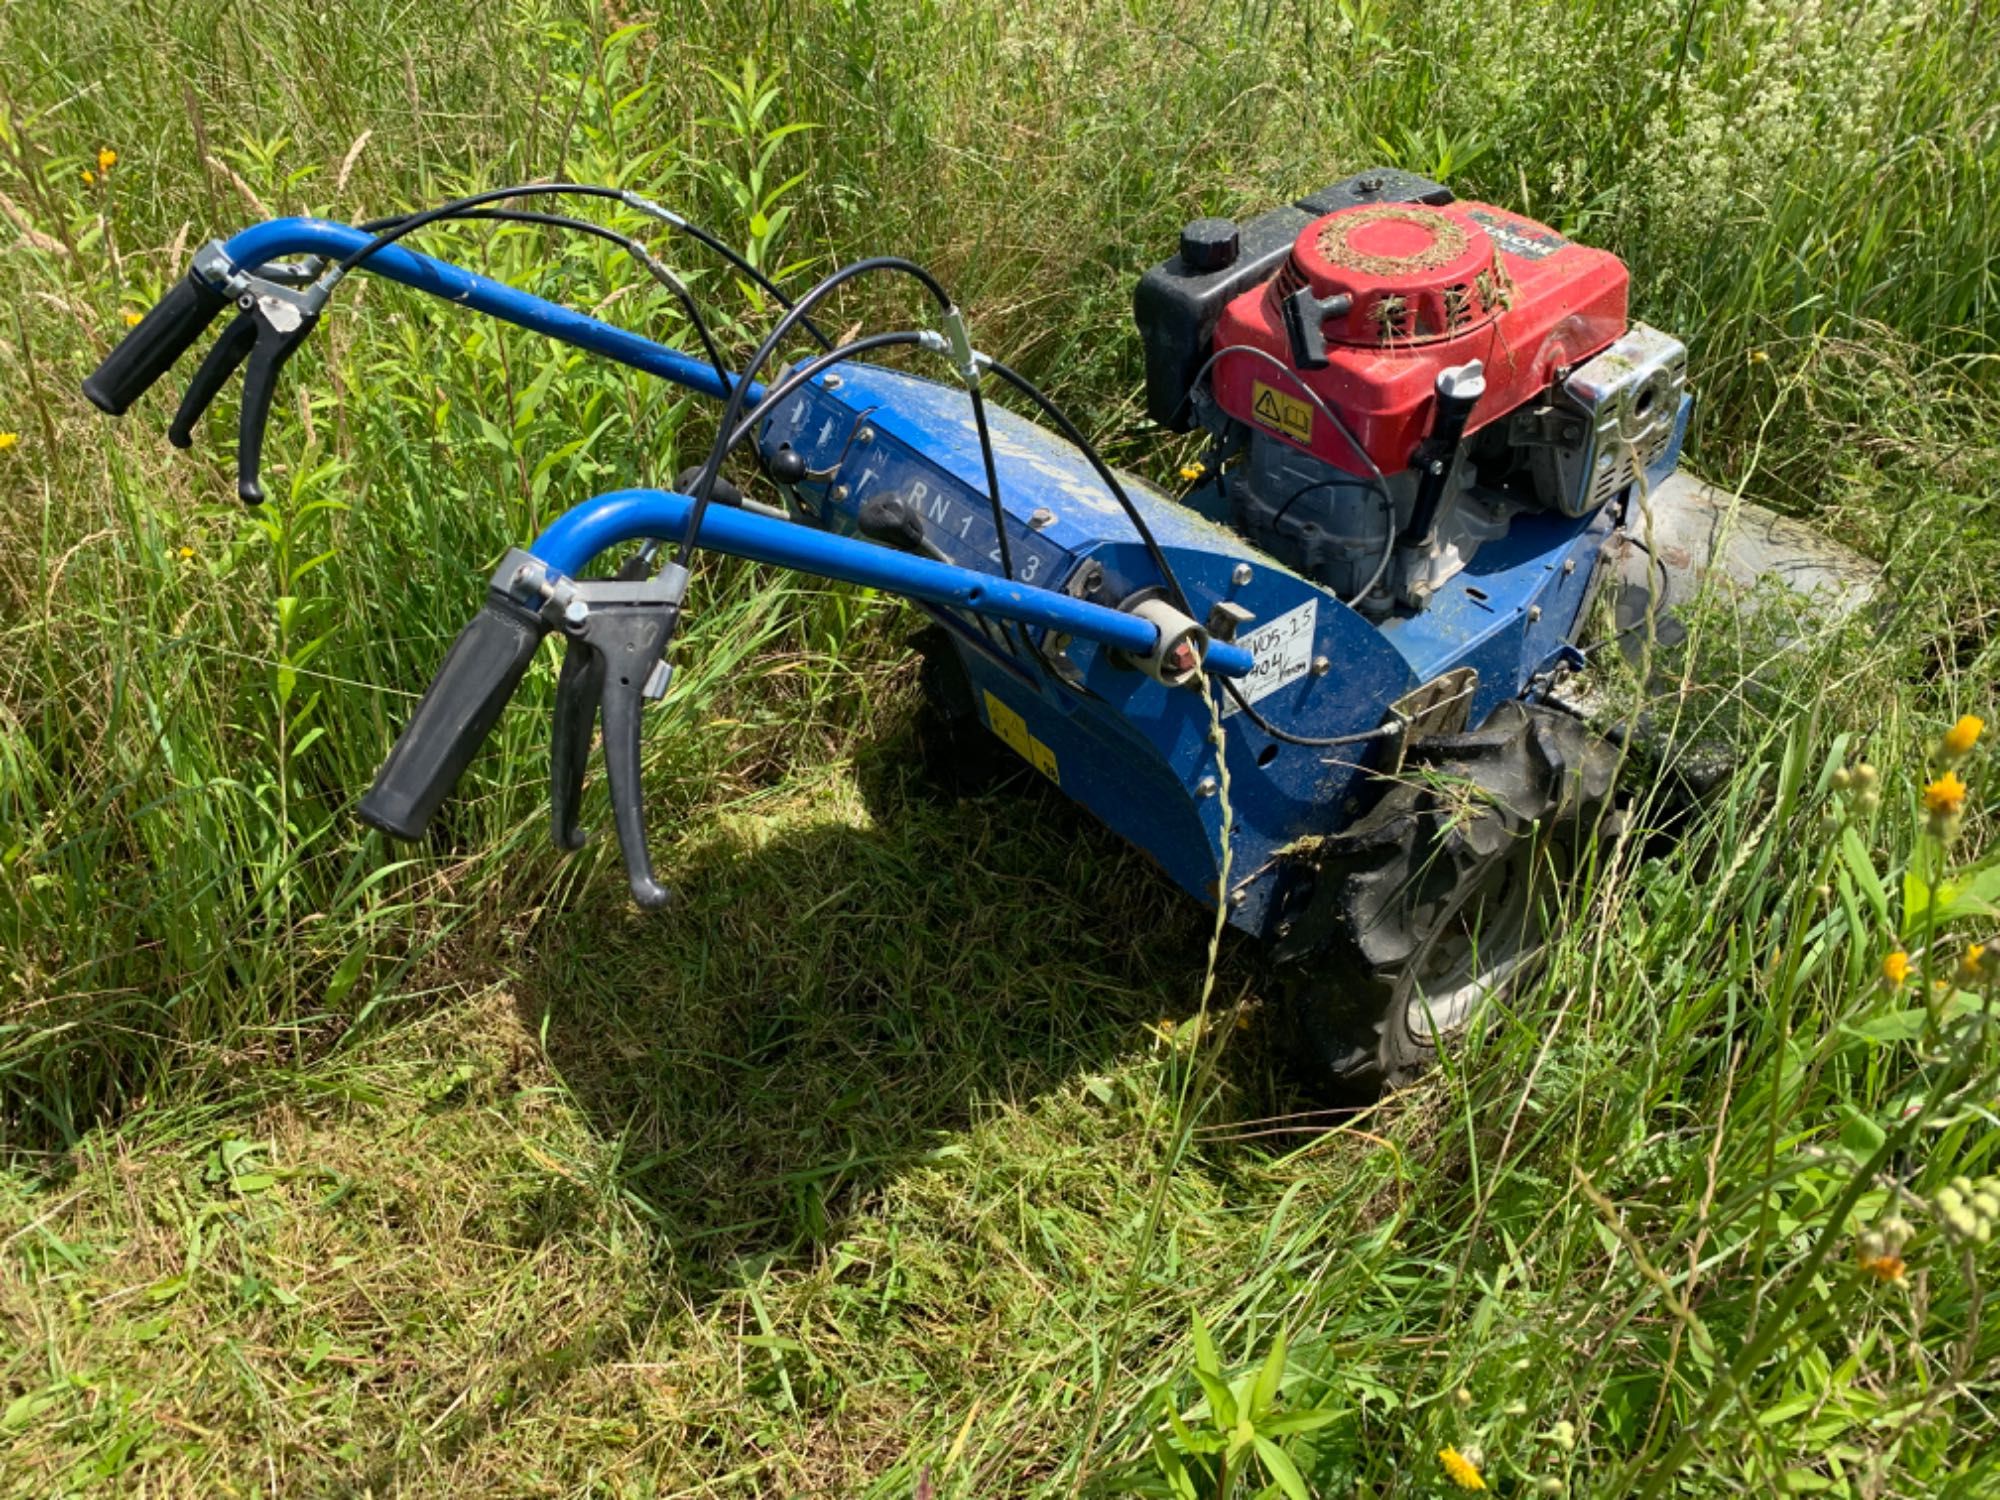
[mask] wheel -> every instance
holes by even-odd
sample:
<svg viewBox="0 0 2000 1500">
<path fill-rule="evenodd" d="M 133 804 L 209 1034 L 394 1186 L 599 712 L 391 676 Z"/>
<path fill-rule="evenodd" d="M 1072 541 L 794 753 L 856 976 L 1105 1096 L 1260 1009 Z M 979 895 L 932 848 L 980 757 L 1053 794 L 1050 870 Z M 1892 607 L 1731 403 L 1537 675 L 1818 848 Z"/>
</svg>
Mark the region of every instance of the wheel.
<svg viewBox="0 0 2000 1500">
<path fill-rule="evenodd" d="M 1612 802 L 1619 756 L 1615 748 L 1574 718 L 1540 706 L 1509 702 L 1497 708 L 1478 731 L 1417 742 L 1381 799 L 1357 824 L 1296 856 L 1276 950 L 1300 1070 L 1321 1089 L 1348 1096 L 1408 1085 L 1434 1065 L 1440 1045 L 1464 1033 L 1490 1004 L 1534 976 L 1547 942 L 1543 898 L 1618 829 Z"/>
</svg>

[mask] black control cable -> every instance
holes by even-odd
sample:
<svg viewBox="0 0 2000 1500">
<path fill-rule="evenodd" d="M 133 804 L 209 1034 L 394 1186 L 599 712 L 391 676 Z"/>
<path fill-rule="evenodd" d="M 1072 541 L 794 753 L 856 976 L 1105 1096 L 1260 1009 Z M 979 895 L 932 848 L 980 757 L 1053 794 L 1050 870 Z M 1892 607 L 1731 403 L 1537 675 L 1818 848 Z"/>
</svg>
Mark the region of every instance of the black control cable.
<svg viewBox="0 0 2000 1500">
<path fill-rule="evenodd" d="M 767 388 L 758 405 L 742 417 L 729 436 L 728 449 L 732 451 L 754 432 L 756 426 L 803 385 L 835 365 L 860 355 L 882 348 L 920 345 L 924 335 L 914 331 L 898 331 L 866 336 L 840 345 L 794 368 L 779 382 Z"/>
<path fill-rule="evenodd" d="M 709 327 L 688 287 L 638 239 L 594 222 L 573 217 L 526 210 L 475 208 L 447 216 L 450 221 L 472 220 L 537 225 L 585 234 L 619 246 L 679 303 L 691 323 L 717 377 L 720 389 L 727 389 L 732 380 Z M 368 231 L 371 225 L 358 226 Z"/>
<path fill-rule="evenodd" d="M 770 403 L 769 395 L 745 421 L 741 410 L 743 393 L 787 333 L 803 323 L 836 358 L 822 357 L 777 389 L 785 395 L 833 364 L 870 349 L 922 341 L 920 335 L 880 335 L 836 349 L 806 314 L 843 282 L 872 271 L 898 271 L 918 279 L 948 314 L 956 310 L 939 282 L 921 266 L 898 257 L 878 257 L 854 263 L 829 275 L 795 303 L 730 247 L 680 217 L 621 190 L 586 184 L 528 184 L 472 195 L 393 222 L 375 221 L 362 227 L 374 237 L 336 264 L 329 286 L 383 248 L 429 224 L 452 218 L 499 217 L 506 211 L 478 212 L 485 205 L 525 196 L 577 195 L 618 201 L 660 217 L 719 252 L 787 308 L 738 382 L 725 381 L 730 391 L 716 441 L 695 485 L 689 524 L 674 556 L 682 566 L 691 558 L 712 487 L 726 453 L 745 437 Z M 1184 614 L 1192 606 L 1138 509 L 1096 449 L 1040 388 L 997 360 L 981 361 L 1036 404 L 1089 461 L 1134 525 L 1150 558 Z M 989 489 L 1004 577 L 1014 576 L 988 420 L 977 384 L 967 383 Z M 1221 685 L 1253 725 L 1273 739 L 1296 746 L 1331 747 L 1385 738 L 1398 731 L 1391 725 L 1343 737 L 1304 737 L 1281 730 L 1257 713 L 1233 682 L 1224 678 Z M 1198 371 L 1186 396 L 1224 353 L 1241 352 L 1260 356 L 1291 378 L 1368 464 L 1386 503 L 1390 502 L 1385 478 L 1340 419 L 1289 368 L 1264 351 L 1247 347 L 1218 350 Z M 557 223 L 595 233 L 603 227 L 536 214 L 520 221 Z M 603 234 L 629 248 L 637 243 L 606 229 Z M 712 344 L 696 313 L 697 324 L 713 357 Z"/>
<path fill-rule="evenodd" d="M 617 202 L 683 231 L 723 257 L 791 312 L 795 303 L 745 257 L 710 232 L 635 192 L 592 184 L 568 183 L 519 184 L 469 195 L 391 221 L 377 220 L 359 227 L 374 237 L 336 262 L 327 284 L 328 288 L 384 248 L 420 228 L 443 219 L 465 216 L 465 211 L 524 197 L 549 196 L 587 197 Z M 832 339 L 807 319 L 803 324 L 823 347 L 832 347 Z"/>
<path fill-rule="evenodd" d="M 745 392 L 787 334 L 821 301 L 846 282 L 870 273 L 894 273 L 910 276 L 922 284 L 949 319 L 957 319 L 956 308 L 936 278 L 924 268 L 901 257 L 873 257 L 842 267 L 821 280 L 779 319 L 753 357 L 741 380 L 731 388 L 710 454 L 690 491 L 693 503 L 687 528 L 672 557 L 676 565 L 685 566 L 698 546 L 699 529 L 732 435 L 743 414 Z M 1012 578 L 1011 557 L 992 446 L 981 398 L 974 380 L 967 381 L 979 435 L 1004 575 Z M 650 541 L 641 555 L 650 557 L 655 549 Z"/>
<path fill-rule="evenodd" d="M 1071 443 L 1079 449 L 1132 522 L 1177 607 L 1185 614 L 1192 612 L 1189 600 L 1138 508 L 1093 445 L 1052 401 L 1030 382 L 998 361 L 988 361 L 988 367 L 1031 398 Z M 1399 732 L 1396 725 L 1384 725 L 1368 731 L 1333 737 L 1297 736 L 1272 724 L 1254 709 L 1232 679 L 1219 679 L 1222 688 L 1255 727 L 1274 740 L 1299 747 L 1328 748 L 1388 738 Z M 1386 503 L 1386 481 L 1376 473 Z"/>
</svg>

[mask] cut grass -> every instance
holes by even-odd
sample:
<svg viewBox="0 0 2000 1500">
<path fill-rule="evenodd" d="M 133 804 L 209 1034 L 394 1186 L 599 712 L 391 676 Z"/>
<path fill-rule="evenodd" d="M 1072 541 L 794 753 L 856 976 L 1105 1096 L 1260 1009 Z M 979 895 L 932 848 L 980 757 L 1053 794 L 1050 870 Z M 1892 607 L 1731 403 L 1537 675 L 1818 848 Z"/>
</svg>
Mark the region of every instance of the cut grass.
<svg viewBox="0 0 2000 1500">
<path fill-rule="evenodd" d="M 776 15 L 699 3 L 635 27 L 608 9 L 418 1 L 387 27 L 365 7 L 196 7 L 18 4 L 5 10 L 1 364 L 17 443 L 0 466 L 0 1484 L 17 1493 L 1188 1494 L 1221 1490 L 1200 1442 L 1224 1422 L 1192 1318 L 1214 1328 L 1218 1369 L 1252 1377 L 1282 1333 L 1276 1410 L 1327 1423 L 1277 1438 L 1318 1494 L 1439 1494 L 1441 1447 L 1475 1455 L 1499 1493 L 1983 1495 L 1996 1485 L 1990 1261 L 1930 1211 L 1948 1180 L 1992 1169 L 1991 1081 L 1912 1114 L 1925 1089 L 1991 1063 L 1984 1032 L 1929 1028 L 1916 995 L 1883 986 L 1926 742 L 1958 712 L 1996 713 L 1995 21 L 1983 12 L 1673 5 L 1003 8 L 862 0 Z M 545 662 L 426 847 L 392 852 L 348 814 L 501 548 L 594 489 L 673 474 L 707 429 L 647 384 L 380 286 L 350 286 L 287 378 L 263 517 L 227 502 L 227 408 L 192 460 L 162 450 L 163 390 L 109 428 L 75 394 L 76 379 L 207 235 L 274 211 L 364 214 L 541 173 L 642 185 L 768 258 L 908 252 L 945 276 L 988 346 L 1056 391 L 1127 465 L 1164 476 L 1184 455 L 1138 421 L 1130 283 L 1196 211 L 1248 212 L 1378 159 L 1436 174 L 1624 254 L 1639 315 L 1694 345 L 1701 467 L 1820 518 L 1885 561 L 1889 610 L 1774 653 L 1797 624 L 1732 606 L 1702 617 L 1659 718 L 1738 749 L 1741 773 L 1675 840 L 1634 839 L 1570 904 L 1548 977 L 1422 1089 L 1331 1132 L 1287 1089 L 1268 1005 L 1241 1034 L 1190 1025 L 1209 919 L 1051 796 L 937 801 L 916 773 L 901 610 L 738 565 L 708 571 L 646 754 L 660 866 L 685 897 L 664 919 L 629 912 L 608 850 L 560 862 L 543 836 Z M 430 246 L 519 285 L 681 338 L 676 312 L 595 245 L 487 229 L 440 232 Z M 1887 805 L 1839 834 L 1820 823 L 1833 760 L 1880 764 Z M 1916 1224 L 1903 1287 L 1855 1265 L 1856 1233 L 1897 1203 Z M 743 341 L 767 313 L 679 242 L 666 245 Z M 763 126 L 725 123 L 748 54 L 785 70 Z M 1253 954 L 1229 948 L 1219 995 L 1262 997 Z M 781 122 L 806 122 L 753 190 L 747 169 Z M 1958 846 L 1967 859 L 1986 837 L 1988 773 Z M 840 317 L 908 319 L 906 306 L 855 301 Z M 1185 1097 L 1217 1043 L 1216 1089 Z M 1239 1496 L 1277 1472 L 1233 1467 Z"/>
</svg>

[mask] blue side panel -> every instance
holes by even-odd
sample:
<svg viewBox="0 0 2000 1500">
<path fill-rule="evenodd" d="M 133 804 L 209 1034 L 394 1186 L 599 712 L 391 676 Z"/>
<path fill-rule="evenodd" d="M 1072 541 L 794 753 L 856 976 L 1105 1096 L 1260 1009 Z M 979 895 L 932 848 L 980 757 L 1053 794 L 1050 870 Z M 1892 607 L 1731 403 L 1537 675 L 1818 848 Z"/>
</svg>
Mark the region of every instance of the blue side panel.
<svg viewBox="0 0 2000 1500">
<path fill-rule="evenodd" d="M 1534 675 L 1547 669 L 1578 627 L 1600 550 L 1611 528 L 1609 507 L 1580 520 L 1547 513 L 1516 516 L 1506 536 L 1482 545 L 1469 565 L 1440 588 L 1422 614 L 1384 621 L 1380 632 L 1404 657 L 1419 682 L 1463 666 L 1473 666 L 1480 675 L 1468 722 L 1477 726 L 1498 703 L 1521 695 Z"/>
</svg>

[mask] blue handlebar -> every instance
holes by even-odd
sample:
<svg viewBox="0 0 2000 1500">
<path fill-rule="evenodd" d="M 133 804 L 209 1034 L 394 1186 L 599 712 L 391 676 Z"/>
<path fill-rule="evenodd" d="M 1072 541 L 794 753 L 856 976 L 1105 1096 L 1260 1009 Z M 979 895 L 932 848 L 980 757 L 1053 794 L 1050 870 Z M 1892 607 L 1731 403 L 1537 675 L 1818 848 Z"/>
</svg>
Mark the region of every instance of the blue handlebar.
<svg viewBox="0 0 2000 1500">
<path fill-rule="evenodd" d="M 595 353 L 719 400 L 729 393 L 708 363 L 646 338 L 515 289 L 481 275 L 392 244 L 371 255 L 363 265 L 369 272 Z M 250 226 L 226 242 L 225 249 L 235 269 L 246 270 L 291 256 L 316 256 L 335 261 L 367 245 L 375 236 L 352 226 L 317 218 L 291 217 Z M 752 382 L 745 393 L 753 405 L 763 395 L 762 385 Z"/>
<path fill-rule="evenodd" d="M 1137 615 L 1061 593 L 795 523 L 732 508 L 710 506 L 704 514 L 698 543 L 708 549 L 861 585 L 984 616 L 1045 628 L 1144 657 L 1158 644 L 1159 627 Z M 575 578 L 600 552 L 624 542 L 647 537 L 676 542 L 685 533 L 693 503 L 689 497 L 666 491 L 634 489 L 608 493 L 572 508 L 543 531 L 529 550 L 553 569 Z M 1254 656 L 1240 645 L 1211 640 L 1204 660 L 1209 671 L 1240 678 L 1254 670 Z"/>
</svg>

